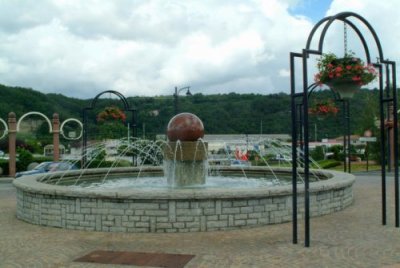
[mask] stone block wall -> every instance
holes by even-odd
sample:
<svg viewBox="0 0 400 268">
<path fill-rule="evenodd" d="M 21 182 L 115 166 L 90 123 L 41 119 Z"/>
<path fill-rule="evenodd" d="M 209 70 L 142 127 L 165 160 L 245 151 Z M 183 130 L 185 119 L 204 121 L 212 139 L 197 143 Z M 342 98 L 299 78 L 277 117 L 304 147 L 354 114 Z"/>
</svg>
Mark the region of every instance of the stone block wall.
<svg viewBox="0 0 400 268">
<path fill-rule="evenodd" d="M 291 221 L 292 215 L 292 198 L 290 194 L 280 194 L 263 197 L 214 199 L 130 199 L 86 197 L 74 197 L 37 193 L 17 188 L 17 218 L 35 224 L 69 229 L 111 232 L 193 232 L 235 229 L 281 223 Z M 352 183 L 340 188 L 310 192 L 310 208 L 312 217 L 328 214 L 341 210 L 353 203 Z M 304 212 L 304 197 L 298 196 L 298 217 L 302 219 Z"/>
</svg>

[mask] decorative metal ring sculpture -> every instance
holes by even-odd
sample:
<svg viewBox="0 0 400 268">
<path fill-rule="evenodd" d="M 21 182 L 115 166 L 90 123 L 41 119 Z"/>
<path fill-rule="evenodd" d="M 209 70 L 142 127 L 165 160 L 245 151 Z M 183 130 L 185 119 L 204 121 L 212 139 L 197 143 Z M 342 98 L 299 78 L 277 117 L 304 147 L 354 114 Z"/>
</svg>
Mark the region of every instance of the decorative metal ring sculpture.
<svg viewBox="0 0 400 268">
<path fill-rule="evenodd" d="M 4 120 L 0 118 L 0 122 L 4 125 L 4 129 L 5 128 L 3 133 L 0 137 L 0 140 L 5 137 L 8 133 L 8 128 L 7 124 Z"/>
<path fill-rule="evenodd" d="M 69 118 L 69 119 L 64 120 L 60 127 L 60 132 L 63 137 L 68 140 L 78 140 L 82 137 L 83 133 L 83 126 L 82 122 L 77 119 L 73 118 Z M 79 137 L 73 138 L 65 136 L 63 129 L 64 125 L 68 122 L 72 122 L 71 121 L 78 123 L 78 124 L 80 127 L 81 128 L 80 133 L 78 136 Z"/>
</svg>

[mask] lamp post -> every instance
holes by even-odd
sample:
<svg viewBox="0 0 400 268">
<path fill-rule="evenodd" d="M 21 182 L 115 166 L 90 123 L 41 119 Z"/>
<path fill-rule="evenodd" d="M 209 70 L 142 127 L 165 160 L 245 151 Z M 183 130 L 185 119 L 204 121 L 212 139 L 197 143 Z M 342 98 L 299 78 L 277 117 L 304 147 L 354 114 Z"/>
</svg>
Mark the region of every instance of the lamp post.
<svg viewBox="0 0 400 268">
<path fill-rule="evenodd" d="M 317 123 L 314 123 L 314 137 L 316 143 L 318 141 L 317 136 Z"/>
<path fill-rule="evenodd" d="M 191 96 L 192 95 L 190 91 L 190 86 L 186 86 L 188 87 L 184 87 L 179 89 L 176 87 L 175 86 L 174 101 L 174 108 L 175 116 L 178 112 L 178 94 L 183 90 L 187 89 L 186 95 L 189 96 Z"/>
</svg>

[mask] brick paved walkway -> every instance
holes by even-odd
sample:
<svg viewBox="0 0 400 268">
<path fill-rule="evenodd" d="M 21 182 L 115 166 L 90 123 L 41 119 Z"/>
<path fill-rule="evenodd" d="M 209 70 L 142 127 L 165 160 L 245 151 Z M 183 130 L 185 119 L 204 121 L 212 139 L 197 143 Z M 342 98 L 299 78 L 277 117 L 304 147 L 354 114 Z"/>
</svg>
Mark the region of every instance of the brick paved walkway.
<svg viewBox="0 0 400 268">
<path fill-rule="evenodd" d="M 187 268 L 194 267 L 387 267 L 400 267 L 400 228 L 395 228 L 392 197 L 393 187 L 393 179 L 388 180 L 389 197 L 388 202 L 388 226 L 381 226 L 381 211 L 380 180 L 379 175 L 367 174 L 358 174 L 354 188 L 355 200 L 354 204 L 343 211 L 334 214 L 311 219 L 311 248 L 303 248 L 303 239 L 300 237 L 300 244 L 294 246 L 291 242 L 291 223 L 235 231 L 175 234 L 130 234 L 74 231 L 33 225 L 17 220 L 15 216 L 15 191 L 11 183 L 0 182 L 0 267 L 133 267 L 118 265 L 101 265 L 73 262 L 73 260 L 96 250 L 104 250 L 192 254 L 196 256 L 186 265 Z M 301 237 L 303 234 L 303 228 L 300 224 L 299 229 Z"/>
</svg>

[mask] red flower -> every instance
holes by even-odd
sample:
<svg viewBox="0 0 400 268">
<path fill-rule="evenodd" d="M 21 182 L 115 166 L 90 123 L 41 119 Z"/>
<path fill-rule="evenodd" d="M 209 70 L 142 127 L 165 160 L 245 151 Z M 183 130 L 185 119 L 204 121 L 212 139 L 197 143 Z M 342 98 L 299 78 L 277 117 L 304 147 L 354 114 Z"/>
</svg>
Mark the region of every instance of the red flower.
<svg viewBox="0 0 400 268">
<path fill-rule="evenodd" d="M 377 76 L 377 72 L 372 64 L 365 65 L 362 60 L 356 58 L 350 54 L 346 54 L 343 58 L 339 58 L 335 55 L 331 53 L 323 54 L 317 63 L 318 73 L 314 76 L 314 80 L 319 86 L 328 82 L 334 79 L 338 79 L 346 81 L 351 80 L 355 82 L 360 85 L 365 85 L 373 81 Z"/>
<path fill-rule="evenodd" d="M 97 121 L 99 122 L 103 122 L 107 120 L 114 120 L 112 121 L 118 120 L 125 121 L 126 119 L 126 115 L 118 108 L 114 106 L 110 107 L 107 107 L 101 112 L 97 115 Z"/>
<path fill-rule="evenodd" d="M 336 115 L 339 110 L 332 101 L 329 101 L 325 102 L 319 102 L 315 104 L 311 107 L 309 109 L 309 114 L 314 115 Z"/>
</svg>

